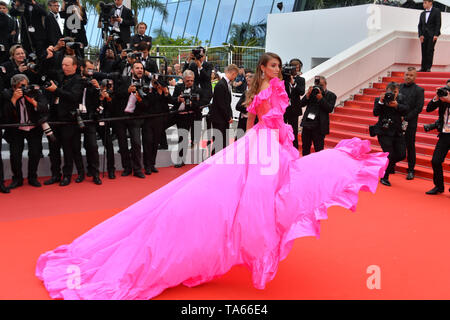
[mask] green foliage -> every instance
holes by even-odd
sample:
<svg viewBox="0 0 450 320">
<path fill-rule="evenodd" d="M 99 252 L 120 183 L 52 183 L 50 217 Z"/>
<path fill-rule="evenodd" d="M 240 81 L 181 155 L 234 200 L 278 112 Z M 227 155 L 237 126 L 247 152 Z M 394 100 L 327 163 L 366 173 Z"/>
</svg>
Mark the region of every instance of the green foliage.
<svg viewBox="0 0 450 320">
<path fill-rule="evenodd" d="M 238 24 L 234 24 L 231 26 L 229 42 L 230 44 L 238 46 L 265 46 L 265 40 L 267 25 L 265 22 L 261 21 L 261 22 L 254 24 L 246 23 Z"/>
</svg>

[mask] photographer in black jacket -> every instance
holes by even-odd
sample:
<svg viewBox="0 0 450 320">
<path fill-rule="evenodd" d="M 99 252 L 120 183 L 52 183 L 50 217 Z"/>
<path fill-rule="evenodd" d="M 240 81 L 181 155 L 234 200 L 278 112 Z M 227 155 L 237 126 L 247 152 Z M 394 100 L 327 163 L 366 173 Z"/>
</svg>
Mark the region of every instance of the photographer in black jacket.
<svg viewBox="0 0 450 320">
<path fill-rule="evenodd" d="M 433 195 L 444 192 L 443 163 L 450 148 L 450 80 L 448 80 L 445 88 L 438 89 L 437 95 L 428 104 L 426 110 L 427 112 L 431 112 L 439 108 L 439 119 L 433 124 L 426 125 L 424 130 L 429 131 L 433 129 L 437 129 L 439 133 L 438 138 L 432 159 L 433 176 L 434 188 L 426 192 L 426 194 Z"/>
<path fill-rule="evenodd" d="M 158 147 L 159 143 L 167 122 L 167 116 L 150 117 L 145 119 L 142 127 L 143 147 L 143 159 L 145 174 L 149 176 L 152 172 L 157 173 L 158 171 L 155 166 Z M 163 77 L 157 78 L 155 75 L 152 81 L 152 87 L 151 91 L 147 96 L 143 98 L 145 106 L 146 114 L 160 114 L 169 113 L 169 104 L 171 101 L 171 97 L 169 92 L 167 80 Z"/>
<path fill-rule="evenodd" d="M 316 153 L 324 149 L 324 145 L 325 135 L 329 133 L 329 114 L 333 111 L 337 96 L 332 92 L 327 89 L 327 83 L 325 77 L 321 76 L 317 76 L 315 80 L 315 85 L 310 87 L 308 91 L 301 101 L 299 106 L 300 108 L 307 106 L 301 123 L 302 129 L 302 155 L 305 156 L 310 154 L 312 142 L 314 144 L 314 149 Z"/>
<path fill-rule="evenodd" d="M 408 112 L 408 107 L 403 97 L 399 93 L 399 85 L 394 82 L 390 82 L 386 88 L 386 92 L 381 95 L 380 98 L 376 98 L 374 104 L 373 115 L 379 117 L 378 122 L 370 128 L 372 136 L 377 135 L 378 141 L 383 151 L 389 153 L 389 163 L 384 176 L 380 181 L 383 185 L 390 186 L 389 175 L 394 172 L 395 164 L 405 158 L 406 154 L 406 149 L 404 133 L 402 127 L 402 117 Z"/>
<path fill-rule="evenodd" d="M 3 128 L 0 128 L 0 192 L 3 193 L 10 193 L 10 190 L 4 184 L 4 174 L 3 163 L 1 154 L 2 148 Z M 0 103 L 0 125 L 5 123 L 6 121 L 4 114 L 3 106 L 3 102 L 1 105 Z M 0 99 L 2 99 L 3 98 L 0 90 Z"/>
<path fill-rule="evenodd" d="M 301 114 L 302 116 L 301 98 L 305 93 L 305 79 L 301 75 L 301 68 L 302 64 L 299 59 L 292 59 L 289 64 L 291 67 L 295 67 L 295 75 L 291 74 L 283 74 L 285 84 L 285 88 L 287 93 L 289 97 L 289 105 L 286 109 L 284 116 L 284 121 L 292 126 L 294 135 L 294 139 L 293 144 L 296 149 L 299 147 L 298 142 L 298 119 Z"/>
<path fill-rule="evenodd" d="M 58 87 L 52 80 L 50 86 L 45 89 L 55 94 L 55 102 L 56 116 L 58 121 L 73 122 L 77 119 L 78 109 L 82 99 L 83 91 L 83 81 L 77 72 L 78 62 L 76 57 L 72 56 L 66 56 L 62 62 L 62 68 L 64 75 L 58 83 Z M 70 184 L 73 171 L 73 165 L 75 160 L 78 172 L 77 183 L 82 182 L 85 176 L 81 155 L 81 133 L 79 125 L 76 123 L 64 125 L 60 127 L 60 134 L 64 157 L 63 175 L 63 179 L 60 183 L 60 186 L 66 186 Z"/>
<path fill-rule="evenodd" d="M 11 167 L 13 174 L 12 182 L 7 188 L 12 189 L 23 185 L 22 162 L 22 155 L 24 148 L 24 141 L 27 140 L 29 158 L 28 165 L 28 183 L 35 187 L 41 187 L 41 183 L 37 179 L 37 173 L 42 147 L 42 136 L 43 132 L 40 124 L 46 121 L 48 114 L 48 105 L 47 101 L 40 91 L 39 87 L 30 87 L 28 78 L 22 74 L 16 74 L 11 79 L 11 89 L 4 91 L 3 103 L 4 109 L 4 115 L 8 123 L 14 123 L 29 124 L 26 126 L 21 126 L 17 128 L 8 128 L 5 132 L 5 140 L 10 144 L 10 151 Z"/>
<path fill-rule="evenodd" d="M 412 180 L 414 177 L 414 171 L 416 160 L 415 140 L 416 136 L 418 119 L 419 114 L 422 112 L 424 101 L 424 89 L 415 84 L 415 81 L 417 74 L 415 67 L 408 67 L 407 71 L 404 76 L 405 81 L 402 85 L 401 83 L 399 92 L 405 99 L 408 109 L 408 110 L 404 117 L 404 121 L 408 124 L 405 133 L 405 138 L 407 154 L 408 166 L 407 180 Z"/>
<path fill-rule="evenodd" d="M 93 79 L 94 71 L 94 65 L 92 61 L 88 60 L 84 60 L 81 64 L 81 76 L 84 81 L 84 85 L 82 99 L 80 106 L 80 112 L 83 120 L 95 120 L 98 113 L 98 108 L 100 100 L 100 86 L 97 80 Z M 93 177 L 93 182 L 98 185 L 102 184 L 99 175 L 99 169 L 100 165 L 99 160 L 98 146 L 96 137 L 97 133 L 97 123 L 85 123 L 83 128 L 81 130 L 84 136 L 83 142 L 86 153 L 87 166 L 88 174 Z"/>
</svg>

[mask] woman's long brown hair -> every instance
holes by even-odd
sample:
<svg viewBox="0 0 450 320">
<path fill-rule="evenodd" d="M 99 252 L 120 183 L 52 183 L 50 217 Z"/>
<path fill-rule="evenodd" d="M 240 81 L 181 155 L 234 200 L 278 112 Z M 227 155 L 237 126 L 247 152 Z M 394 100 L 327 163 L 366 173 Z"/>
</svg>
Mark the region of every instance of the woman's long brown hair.
<svg viewBox="0 0 450 320">
<path fill-rule="evenodd" d="M 273 59 L 278 59 L 280 66 L 280 71 L 278 76 L 281 80 L 282 78 L 281 70 L 282 64 L 281 58 L 275 53 L 267 52 L 262 55 L 259 60 L 258 63 L 253 80 L 252 86 L 251 86 L 246 94 L 246 99 L 244 105 L 248 107 L 251 103 L 256 95 L 261 91 L 261 87 L 263 80 L 263 73 L 260 66 L 267 66 L 268 62 Z"/>
</svg>

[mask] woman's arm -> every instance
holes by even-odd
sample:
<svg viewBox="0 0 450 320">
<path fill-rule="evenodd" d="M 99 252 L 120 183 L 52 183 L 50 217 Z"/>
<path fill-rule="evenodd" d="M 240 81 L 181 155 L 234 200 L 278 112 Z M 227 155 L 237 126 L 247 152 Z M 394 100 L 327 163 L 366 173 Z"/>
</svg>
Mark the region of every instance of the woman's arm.
<svg viewBox="0 0 450 320">
<path fill-rule="evenodd" d="M 256 115 L 250 112 L 248 112 L 247 125 L 246 129 L 249 130 L 254 126 L 254 122 L 255 122 Z"/>
</svg>

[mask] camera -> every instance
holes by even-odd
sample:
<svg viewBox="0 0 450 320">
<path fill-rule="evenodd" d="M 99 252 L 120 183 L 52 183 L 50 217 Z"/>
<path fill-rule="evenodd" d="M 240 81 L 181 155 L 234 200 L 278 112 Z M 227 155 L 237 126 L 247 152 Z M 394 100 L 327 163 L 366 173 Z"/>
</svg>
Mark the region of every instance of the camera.
<svg viewBox="0 0 450 320">
<path fill-rule="evenodd" d="M 71 111 L 72 116 L 74 116 L 80 129 L 84 129 L 85 127 L 85 126 L 84 122 L 82 118 L 80 109 L 76 109 L 75 111 Z"/>
<path fill-rule="evenodd" d="M 82 49 L 83 49 L 84 46 L 83 45 L 81 42 L 66 42 L 66 47 L 67 47 L 75 51 Z"/>
<path fill-rule="evenodd" d="M 112 95 L 113 91 L 113 80 L 109 79 L 103 79 L 100 84 L 101 88 L 102 88 L 106 89 L 106 92 L 110 95 Z"/>
<path fill-rule="evenodd" d="M 152 82 L 156 85 L 154 86 L 159 85 L 163 87 L 168 87 L 169 85 L 168 81 L 168 77 L 166 75 L 154 74 L 152 77 Z"/>
<path fill-rule="evenodd" d="M 384 96 L 384 99 L 383 100 L 385 104 L 389 104 L 395 100 L 395 94 L 392 92 L 386 92 Z"/>
<path fill-rule="evenodd" d="M 135 59 L 137 61 L 142 61 L 143 57 L 143 53 L 141 52 L 136 52 L 132 53 L 128 53 L 127 56 L 132 59 Z"/>
<path fill-rule="evenodd" d="M 199 101 L 200 99 L 200 95 L 197 93 L 187 92 L 183 92 L 181 96 L 185 101 L 185 105 L 191 105 L 193 101 Z"/>
<path fill-rule="evenodd" d="M 144 98 L 145 98 L 150 91 L 150 84 L 145 82 L 141 79 L 137 80 L 133 79 L 132 84 L 132 85 L 136 87 L 136 90 L 141 97 Z"/>
<path fill-rule="evenodd" d="M 437 92 L 437 95 L 439 98 L 447 96 L 450 90 L 449 88 L 445 86 L 446 87 L 438 88 L 436 92 Z"/>
<path fill-rule="evenodd" d="M 323 89 L 320 83 L 320 76 L 315 76 L 314 84 L 313 89 L 311 93 L 312 98 L 313 97 L 316 97 L 321 91 L 323 95 Z"/>
<path fill-rule="evenodd" d="M 25 64 L 28 69 L 32 71 L 37 71 L 38 67 L 37 62 L 38 59 L 36 54 L 34 53 L 30 53 L 28 57 L 24 60 L 23 64 Z"/>
<path fill-rule="evenodd" d="M 390 118 L 384 118 L 386 119 L 382 119 L 381 126 L 382 128 L 386 130 L 390 128 L 390 127 L 393 123 L 392 119 Z"/>
<path fill-rule="evenodd" d="M 30 85 L 23 85 L 19 88 L 22 90 L 24 96 L 27 96 L 31 98 L 35 98 L 40 95 L 40 87 L 37 85 L 32 84 Z"/>
<path fill-rule="evenodd" d="M 285 64 L 282 68 L 282 75 L 284 80 L 286 81 L 290 81 L 290 78 L 291 76 L 294 77 L 297 75 L 297 70 L 296 66 L 292 66 L 288 64 Z"/>
<path fill-rule="evenodd" d="M 114 3 L 105 3 L 101 1 L 99 4 L 100 10 L 100 18 L 103 23 L 109 23 L 109 19 L 113 16 L 115 11 L 114 8 Z"/>
<path fill-rule="evenodd" d="M 46 77 L 48 76 L 44 75 L 41 77 L 42 87 L 42 88 L 46 89 L 50 87 L 51 85 L 51 80 Z M 54 82 L 57 87 L 58 85 L 58 83 L 56 81 L 52 81 Z"/>
<path fill-rule="evenodd" d="M 439 120 L 439 119 L 434 122 L 435 123 L 428 124 L 424 124 L 424 131 L 427 132 L 428 132 L 435 129 L 439 131 L 441 130 L 441 124 Z"/>
</svg>

